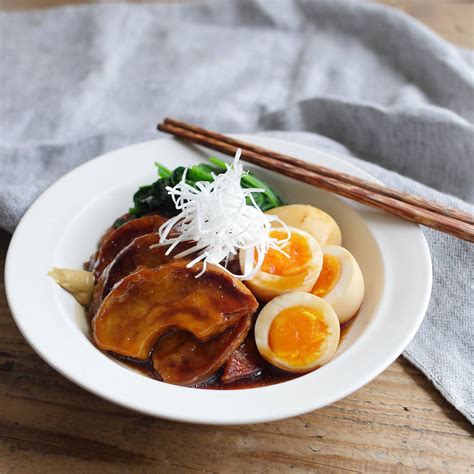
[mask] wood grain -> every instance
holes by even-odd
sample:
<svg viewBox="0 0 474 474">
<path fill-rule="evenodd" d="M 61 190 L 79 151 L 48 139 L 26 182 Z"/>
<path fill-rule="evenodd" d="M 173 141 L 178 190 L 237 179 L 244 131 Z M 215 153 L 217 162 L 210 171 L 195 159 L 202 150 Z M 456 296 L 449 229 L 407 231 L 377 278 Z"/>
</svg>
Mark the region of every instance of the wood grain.
<svg viewBox="0 0 474 474">
<path fill-rule="evenodd" d="M 381 3 L 397 8 L 414 17 L 429 27 L 447 40 L 459 46 L 474 49 L 474 2 L 470 0 L 374 0 Z"/>
<path fill-rule="evenodd" d="M 7 306 L 4 290 L 3 269 L 9 234 L 0 232 L 0 473 L 85 473 L 228 472 L 232 473 L 315 472 L 327 473 L 360 472 L 432 472 L 461 473 L 474 472 L 474 447 L 472 426 L 446 402 L 427 379 L 401 357 L 370 384 L 331 406 L 303 416 L 284 421 L 252 426 L 232 427 L 205 427 L 169 422 L 140 415 L 100 399 L 76 386 L 57 373 L 41 360 L 27 344 L 16 327 Z M 474 4 L 470 1 L 442 0 L 382 0 L 418 18 L 456 44 L 474 48 Z M 59 0 L 0 0 L 0 8 L 30 8 L 80 2 Z"/>
<path fill-rule="evenodd" d="M 4 292 L 3 271 L 5 256 L 10 236 L 0 230 L 0 420 L 0 473 L 99 472 L 103 473 L 126 472 L 288 472 L 403 472 L 424 470 L 456 473 L 473 471 L 474 467 L 473 443 L 470 424 L 447 403 L 421 373 L 401 357 L 370 384 L 348 397 L 328 407 L 306 415 L 283 421 L 252 426 L 206 427 L 165 421 L 138 414 L 100 399 L 71 383 L 44 363 L 28 345 L 17 329 L 8 309 Z"/>
</svg>

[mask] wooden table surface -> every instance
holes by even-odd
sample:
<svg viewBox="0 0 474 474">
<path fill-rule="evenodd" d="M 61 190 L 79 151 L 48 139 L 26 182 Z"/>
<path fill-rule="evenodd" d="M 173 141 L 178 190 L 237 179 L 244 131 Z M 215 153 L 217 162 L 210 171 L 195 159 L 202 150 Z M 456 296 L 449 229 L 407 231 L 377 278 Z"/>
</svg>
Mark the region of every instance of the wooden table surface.
<svg viewBox="0 0 474 474">
<path fill-rule="evenodd" d="M 420 372 L 401 357 L 372 382 L 352 395 L 326 408 L 290 420 L 250 426 L 219 427 L 199 426 L 165 421 L 138 414 L 105 401 L 76 386 L 57 373 L 39 358 L 22 337 L 14 323 L 6 302 L 3 278 L 4 261 L 10 237 L 5 231 L 0 232 L 0 473 L 44 473 L 181 472 L 194 471 L 217 472 L 408 472 L 412 471 L 460 473 L 474 471 L 474 447 L 472 426 L 446 402 L 434 387 Z M 420 19 L 452 41 L 467 47 L 474 47 L 474 3 L 465 1 L 433 0 L 384 0 L 383 2 L 400 8 Z M 56 0 L 0 0 L 0 8 L 22 8 L 75 2 Z"/>
</svg>

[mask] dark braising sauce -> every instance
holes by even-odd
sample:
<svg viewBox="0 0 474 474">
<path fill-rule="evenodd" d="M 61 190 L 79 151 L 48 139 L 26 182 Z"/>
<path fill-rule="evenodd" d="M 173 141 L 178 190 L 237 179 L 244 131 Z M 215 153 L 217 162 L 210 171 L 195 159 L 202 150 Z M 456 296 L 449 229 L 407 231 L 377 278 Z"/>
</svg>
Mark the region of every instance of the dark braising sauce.
<svg viewBox="0 0 474 474">
<path fill-rule="evenodd" d="M 223 382 L 221 379 L 224 369 L 222 368 L 212 377 L 206 381 L 194 386 L 194 388 L 218 390 L 249 389 L 272 385 L 291 380 L 306 374 L 285 372 L 273 366 L 258 355 L 258 365 L 261 369 L 255 375 L 231 382 Z M 154 371 L 150 360 L 143 362 L 113 354 L 110 354 L 132 369 L 144 375 L 154 379 L 160 381 L 159 377 Z M 340 344 L 347 335 L 355 319 L 355 317 L 341 325 Z M 252 333 L 247 337 L 254 337 Z"/>
<path fill-rule="evenodd" d="M 222 370 L 214 377 L 205 382 L 195 387 L 198 388 L 220 390 L 245 389 L 261 387 L 276 384 L 294 379 L 302 375 L 302 374 L 291 373 L 282 371 L 274 367 L 270 364 L 266 362 L 263 362 L 264 367 L 259 373 L 253 376 L 230 382 L 225 383 L 220 380 L 220 377 Z"/>
<path fill-rule="evenodd" d="M 146 254 L 139 252 L 141 246 L 148 249 L 150 244 L 156 243 L 156 231 L 169 216 L 161 213 L 150 213 L 137 219 L 127 214 L 118 219 L 113 226 L 106 231 L 99 244 L 99 249 L 84 266 L 89 270 L 95 270 L 97 274 L 98 264 L 96 260 L 102 258 L 102 268 L 113 259 L 115 266 L 105 275 L 110 287 L 106 288 L 102 287 L 103 293 L 98 303 L 107 295 L 113 285 L 138 268 L 152 268 L 163 263 L 153 252 Z M 226 363 L 208 379 L 194 386 L 196 388 L 214 390 L 226 390 L 256 388 L 281 383 L 300 377 L 305 374 L 287 372 L 276 368 L 261 357 L 256 347 L 252 328 L 243 343 L 231 354 Z M 157 381 L 161 381 L 160 377 L 154 369 L 151 358 L 146 361 L 140 361 L 109 352 L 108 354 L 119 360 L 128 367 L 140 373 Z M 341 325 L 340 339 L 339 343 L 343 342 L 357 315 L 351 320 Z M 236 257 L 228 263 L 228 269 L 235 274 L 240 273 L 240 264 Z M 128 253 L 121 253 L 123 262 L 116 255 L 118 251 L 123 251 L 126 246 Z M 132 239 L 135 244 L 130 246 Z M 96 313 L 97 306 L 92 314 Z"/>
</svg>

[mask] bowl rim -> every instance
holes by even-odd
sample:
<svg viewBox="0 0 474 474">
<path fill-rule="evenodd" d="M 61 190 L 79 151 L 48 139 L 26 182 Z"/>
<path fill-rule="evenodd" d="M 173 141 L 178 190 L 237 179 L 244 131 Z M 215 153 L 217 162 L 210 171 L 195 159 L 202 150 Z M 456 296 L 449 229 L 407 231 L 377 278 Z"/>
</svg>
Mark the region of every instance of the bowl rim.
<svg viewBox="0 0 474 474">
<path fill-rule="evenodd" d="M 275 385 L 250 389 L 221 391 L 181 387 L 157 382 L 122 367 L 98 350 L 84 338 L 73 336 L 66 320 L 62 325 L 61 312 L 51 294 L 53 283 L 46 278 L 48 260 L 54 253 L 54 244 L 51 240 L 51 233 L 64 227 L 65 201 L 57 201 L 63 215 L 50 215 L 38 233 L 37 225 L 51 210 L 51 203 L 67 189 L 77 189 L 77 183 L 114 162 L 117 166 L 128 157 L 150 149 L 168 148 L 190 154 L 194 152 L 173 138 L 162 138 L 139 143 L 115 150 L 88 161 L 66 174 L 43 192 L 24 215 L 11 240 L 5 263 L 5 286 L 8 304 L 16 323 L 26 340 L 49 365 L 74 383 L 103 398 L 128 408 L 150 415 L 177 421 L 222 425 L 243 424 L 272 421 L 302 414 L 330 404 L 350 394 L 370 381 L 388 367 L 402 352 L 418 330 L 428 307 L 432 282 L 431 258 L 426 240 L 420 227 L 375 209 L 372 216 L 383 215 L 383 225 L 373 222 L 370 227 L 381 250 L 387 250 L 390 260 L 384 260 L 385 271 L 397 269 L 399 274 L 404 264 L 410 263 L 415 270 L 397 280 L 397 275 L 392 275 L 385 283 L 388 295 L 375 311 L 384 317 L 376 317 L 354 344 L 331 363 L 306 376 Z M 237 138 L 312 161 L 329 161 L 333 167 L 378 182 L 373 176 L 339 157 L 314 148 L 264 136 L 237 134 Z M 91 189 L 72 196 L 68 205 L 78 208 L 96 196 Z M 62 355 L 71 348 L 80 351 L 85 360 Z M 51 316 L 42 324 L 35 315 L 38 308 Z M 29 237 L 34 230 L 36 239 L 42 239 L 38 247 L 32 248 Z M 35 271 L 24 278 L 18 278 L 33 264 Z M 388 228 L 398 237 L 402 234 L 404 242 L 386 235 Z M 33 294 L 33 298 L 24 298 L 24 284 Z M 336 381 L 330 371 L 339 371 L 341 376 Z M 48 339 L 50 329 L 57 332 L 56 337 Z M 362 206 L 345 200 L 353 207 Z M 399 298 L 400 290 L 407 298 Z M 380 324 L 385 320 L 386 327 Z"/>
</svg>

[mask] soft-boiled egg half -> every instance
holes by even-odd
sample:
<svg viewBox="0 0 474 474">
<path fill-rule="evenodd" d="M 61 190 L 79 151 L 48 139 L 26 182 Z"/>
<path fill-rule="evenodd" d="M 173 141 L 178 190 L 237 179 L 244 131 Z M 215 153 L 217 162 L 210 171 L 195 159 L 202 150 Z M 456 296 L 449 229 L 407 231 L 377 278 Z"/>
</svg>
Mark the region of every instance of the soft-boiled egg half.
<svg viewBox="0 0 474 474">
<path fill-rule="evenodd" d="M 281 246 L 282 253 L 274 248 L 267 251 L 262 265 L 253 277 L 245 282 L 257 298 L 263 301 L 268 301 L 274 297 L 290 291 L 311 291 L 321 271 L 323 260 L 321 248 L 314 238 L 306 232 L 289 226 L 288 230 L 284 228 L 275 228 L 270 231 L 270 236 L 282 241 L 288 238 L 288 231 L 290 234 L 288 241 Z M 248 251 L 254 250 L 241 250 L 239 257 L 241 268 L 244 269 Z"/>
<path fill-rule="evenodd" d="M 311 293 L 301 292 L 290 292 L 277 297 L 265 305 L 258 317 L 255 324 L 255 341 L 260 354 L 271 364 L 283 370 L 294 372 L 307 372 L 325 364 L 332 358 L 338 346 L 340 335 L 340 325 L 335 312 L 327 302 Z"/>
<path fill-rule="evenodd" d="M 314 237 L 321 247 L 328 245 L 341 245 L 342 241 L 341 231 L 335 220 L 328 214 L 320 209 L 310 205 L 295 204 L 278 207 L 265 212 L 268 214 L 275 215 L 287 225 L 300 229 L 308 233 Z"/>
<path fill-rule="evenodd" d="M 357 312 L 361 306 L 364 294 L 364 281 L 361 270 L 357 262 L 350 252 L 344 248 L 339 246 L 328 246 L 323 249 L 323 266 L 319 276 L 311 292 L 329 303 L 337 314 L 340 323 L 344 323 L 353 317 Z"/>
</svg>

